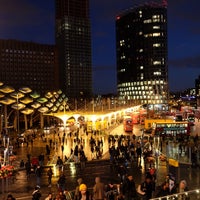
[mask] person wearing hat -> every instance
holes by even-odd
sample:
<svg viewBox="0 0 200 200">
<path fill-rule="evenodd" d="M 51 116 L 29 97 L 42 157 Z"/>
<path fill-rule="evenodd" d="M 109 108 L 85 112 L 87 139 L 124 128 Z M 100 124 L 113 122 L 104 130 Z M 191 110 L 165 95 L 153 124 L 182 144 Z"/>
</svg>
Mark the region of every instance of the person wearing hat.
<svg viewBox="0 0 200 200">
<path fill-rule="evenodd" d="M 78 178 L 77 182 L 78 184 L 76 187 L 74 195 L 74 200 L 78 200 L 79 198 L 80 191 L 79 190 L 80 185 L 83 183 L 83 179 L 82 178 Z"/>
<path fill-rule="evenodd" d="M 91 200 L 91 196 L 88 190 L 87 191 L 87 187 L 86 184 L 80 184 L 79 189 L 80 193 L 79 196 L 79 200 Z"/>
</svg>

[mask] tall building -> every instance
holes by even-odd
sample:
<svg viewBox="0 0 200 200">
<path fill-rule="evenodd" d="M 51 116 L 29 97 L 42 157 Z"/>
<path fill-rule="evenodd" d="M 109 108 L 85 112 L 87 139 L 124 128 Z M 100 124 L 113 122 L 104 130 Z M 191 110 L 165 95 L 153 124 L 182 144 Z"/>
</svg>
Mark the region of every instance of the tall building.
<svg viewBox="0 0 200 200">
<path fill-rule="evenodd" d="M 0 81 L 7 85 L 14 87 L 16 89 L 23 87 L 30 87 L 31 89 L 41 93 L 42 94 L 48 91 L 57 90 L 58 88 L 58 71 L 57 73 L 58 66 L 57 59 L 58 61 L 55 45 L 38 44 L 38 43 L 29 42 L 14 40 L 0 40 Z"/>
<path fill-rule="evenodd" d="M 146 3 L 146 4 L 130 9 L 124 12 L 116 17 L 116 36 L 117 58 L 117 88 L 119 96 L 122 99 L 131 100 L 143 104 L 160 104 L 167 103 L 168 93 L 168 66 L 167 61 L 168 57 L 167 36 L 167 9 L 166 4 L 150 3 Z"/>
<path fill-rule="evenodd" d="M 56 28 L 55 33 L 56 41 L 56 45 L 58 49 L 59 59 L 59 75 L 60 87 L 66 95 L 70 98 L 88 97 L 92 95 L 92 77 L 91 54 L 91 32 L 90 28 L 89 5 L 89 0 L 55 0 L 56 6 L 56 22 L 55 20 Z"/>
</svg>

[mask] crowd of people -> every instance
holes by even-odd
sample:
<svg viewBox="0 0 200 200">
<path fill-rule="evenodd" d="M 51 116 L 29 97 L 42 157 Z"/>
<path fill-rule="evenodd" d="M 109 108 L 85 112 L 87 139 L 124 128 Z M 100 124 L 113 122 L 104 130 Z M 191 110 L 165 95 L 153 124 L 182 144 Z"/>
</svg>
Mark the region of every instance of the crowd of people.
<svg viewBox="0 0 200 200">
<path fill-rule="evenodd" d="M 84 200 L 126 200 L 148 200 L 154 197 L 160 197 L 176 193 L 182 193 L 188 190 L 186 181 L 182 179 L 178 185 L 171 175 L 165 177 L 166 178 L 160 186 L 156 186 L 155 163 L 154 162 L 149 162 L 148 158 L 152 156 L 151 142 L 147 145 L 142 144 L 140 138 L 138 139 L 134 134 L 130 137 L 123 135 L 117 137 L 111 136 L 109 137 L 108 142 L 111 166 L 116 170 L 116 174 L 119 175 L 119 183 L 115 184 L 111 181 L 106 185 L 101 181 L 100 177 L 96 177 L 93 189 L 88 188 L 88 184 L 80 177 L 77 181 L 77 186 L 73 194 L 67 190 L 67 179 L 64 172 L 63 167 L 67 162 L 74 162 L 80 164 L 80 169 L 84 169 L 86 166 L 87 158 L 85 151 L 84 140 L 78 135 L 75 134 L 74 141 L 75 147 L 71 151 L 70 156 L 62 155 L 57 157 L 56 166 L 63 169 L 60 171 L 60 175 L 57 182 L 58 193 L 54 194 L 50 192 L 47 197 L 45 197 L 46 200 L 61 200 L 65 199 Z M 45 156 L 47 160 L 51 150 L 55 147 L 51 139 L 46 142 L 46 156 L 42 153 L 34 160 L 28 153 L 26 163 L 22 160 L 20 163 L 20 168 L 26 168 L 27 180 L 32 172 L 36 177 L 36 186 L 31 198 L 34 200 L 38 200 L 44 198 L 42 194 L 40 190 L 41 177 L 43 172 L 43 167 Z M 103 152 L 103 147 L 104 143 L 102 137 L 95 137 L 91 136 L 89 142 L 92 159 L 101 159 Z M 145 164 L 146 175 L 137 186 L 134 180 L 134 173 L 128 170 L 128 165 L 135 162 L 138 167 L 141 167 L 142 159 L 147 166 Z M 61 147 L 62 154 L 64 150 L 64 145 L 66 142 L 66 137 L 63 133 L 63 136 L 58 135 L 59 140 L 57 145 Z M 50 166 L 47 171 L 48 181 L 48 186 L 51 187 L 53 173 Z M 184 200 L 188 198 L 183 194 L 179 199 Z M 8 195 L 8 199 L 14 200 L 15 199 L 12 195 Z"/>
</svg>

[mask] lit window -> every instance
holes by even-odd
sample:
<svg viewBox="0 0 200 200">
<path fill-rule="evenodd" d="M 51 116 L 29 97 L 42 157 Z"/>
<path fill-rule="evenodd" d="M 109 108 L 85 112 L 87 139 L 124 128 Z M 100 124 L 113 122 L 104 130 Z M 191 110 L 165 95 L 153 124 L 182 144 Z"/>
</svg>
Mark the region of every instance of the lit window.
<svg viewBox="0 0 200 200">
<path fill-rule="evenodd" d="M 154 15 L 152 16 L 153 22 L 160 22 L 160 15 Z"/>
<path fill-rule="evenodd" d="M 123 56 L 122 54 L 121 59 L 125 59 L 126 58 L 124 54 Z"/>
<path fill-rule="evenodd" d="M 140 69 L 143 69 L 145 67 L 141 66 L 140 65 Z"/>
<path fill-rule="evenodd" d="M 161 74 L 161 72 L 154 72 L 153 74 L 157 76 L 160 76 Z"/>
<path fill-rule="evenodd" d="M 160 19 L 153 19 L 153 22 L 160 22 Z"/>
<path fill-rule="evenodd" d="M 143 49 L 140 49 L 139 52 L 143 52 Z"/>
<path fill-rule="evenodd" d="M 151 32 L 150 34 L 146 34 L 143 36 L 147 38 L 148 37 L 152 37 L 152 36 Z"/>
<path fill-rule="evenodd" d="M 120 72 L 125 72 L 125 71 L 124 67 L 123 69 L 120 69 Z"/>
<path fill-rule="evenodd" d="M 142 18 L 142 11 L 140 9 L 139 14 L 140 18 Z"/>
<path fill-rule="evenodd" d="M 160 47 L 162 45 L 159 43 L 155 43 L 154 42 L 153 47 Z"/>
<path fill-rule="evenodd" d="M 161 35 L 160 33 L 153 33 L 153 37 L 157 37 Z"/>
<path fill-rule="evenodd" d="M 124 40 L 120 40 L 120 46 L 124 46 L 125 45 L 125 41 Z"/>
<path fill-rule="evenodd" d="M 143 21 L 144 24 L 149 23 L 153 22 L 152 21 L 152 19 L 148 19 Z"/>
<path fill-rule="evenodd" d="M 161 61 L 153 61 L 153 65 L 160 65 L 161 63 Z"/>
<path fill-rule="evenodd" d="M 153 29 L 160 29 L 160 26 L 153 26 Z"/>
</svg>

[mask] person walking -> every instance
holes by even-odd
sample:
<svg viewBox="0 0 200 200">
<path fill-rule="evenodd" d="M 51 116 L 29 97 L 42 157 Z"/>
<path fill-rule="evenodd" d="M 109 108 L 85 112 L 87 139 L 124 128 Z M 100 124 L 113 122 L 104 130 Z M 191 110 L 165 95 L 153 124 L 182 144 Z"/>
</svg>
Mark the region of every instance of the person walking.
<svg viewBox="0 0 200 200">
<path fill-rule="evenodd" d="M 145 181 L 139 185 L 139 186 L 137 190 L 138 193 L 142 200 L 148 200 L 152 198 L 152 194 L 154 190 L 154 185 L 151 177 L 150 176 L 146 176 L 145 179 Z"/>
<path fill-rule="evenodd" d="M 123 182 L 122 185 L 122 193 L 126 200 L 136 200 L 137 198 L 137 194 L 134 179 L 133 181 L 133 176 L 130 174 L 129 173 Z"/>
<path fill-rule="evenodd" d="M 161 187 L 160 185 L 156 190 L 155 197 L 158 198 L 156 197 L 161 197 L 165 196 L 170 195 L 169 182 L 170 181 L 165 181 L 162 185 L 161 183 Z"/>
<path fill-rule="evenodd" d="M 51 167 L 47 170 L 48 182 L 48 187 L 51 187 L 51 182 L 53 174 L 53 172 L 51 168 Z"/>
<path fill-rule="evenodd" d="M 6 200 L 16 200 L 16 199 L 15 196 L 14 198 L 12 194 L 8 194 Z"/>
<path fill-rule="evenodd" d="M 93 188 L 93 199 L 96 200 L 104 200 L 105 196 L 105 187 L 103 182 L 102 184 L 100 177 L 96 177 L 95 180 L 95 184 Z"/>
<path fill-rule="evenodd" d="M 61 191 L 64 191 L 66 186 L 66 178 L 64 173 L 62 173 L 58 180 L 58 186 Z"/>
<path fill-rule="evenodd" d="M 78 185 L 76 187 L 74 195 L 74 200 L 79 200 L 80 191 L 79 188 L 82 183 L 83 183 L 83 179 L 81 178 L 80 177 L 77 181 Z"/>
<path fill-rule="evenodd" d="M 87 186 L 85 184 L 81 184 L 79 188 L 80 194 L 79 195 L 79 199 L 77 200 L 92 200 L 91 196 L 88 190 L 87 191 Z"/>
<path fill-rule="evenodd" d="M 39 164 L 35 170 L 36 180 L 37 185 L 40 186 L 41 179 L 42 173 L 42 168 Z"/>
<path fill-rule="evenodd" d="M 32 194 L 32 200 L 40 200 L 40 199 L 42 195 L 40 191 L 40 187 L 38 186 L 36 186 L 35 189 Z"/>
<path fill-rule="evenodd" d="M 49 192 L 47 198 L 46 196 L 45 200 L 53 200 L 53 196 L 51 192 Z"/>
<path fill-rule="evenodd" d="M 27 179 L 28 180 L 30 176 L 31 170 L 31 163 L 28 159 L 27 162 L 25 164 L 26 173 Z"/>
<path fill-rule="evenodd" d="M 115 200 L 117 196 L 118 193 L 117 186 L 112 183 L 112 181 L 110 181 L 106 188 L 106 194 L 107 200 Z"/>
<path fill-rule="evenodd" d="M 185 192 L 189 190 L 187 186 L 187 184 L 186 180 L 181 180 L 179 183 L 178 187 L 177 188 L 177 193 L 183 193 L 178 195 L 178 200 L 189 200 L 188 194 L 187 196 L 185 193 Z"/>
</svg>

